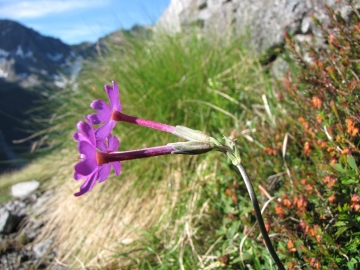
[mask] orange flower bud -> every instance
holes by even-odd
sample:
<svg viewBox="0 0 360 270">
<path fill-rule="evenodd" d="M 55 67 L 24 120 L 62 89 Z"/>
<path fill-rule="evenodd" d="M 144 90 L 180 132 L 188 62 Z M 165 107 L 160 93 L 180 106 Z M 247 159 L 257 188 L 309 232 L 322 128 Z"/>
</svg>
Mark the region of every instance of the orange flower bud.
<svg viewBox="0 0 360 270">
<path fill-rule="evenodd" d="M 322 123 L 323 119 L 321 115 L 317 115 L 316 118 L 316 122 L 318 123 Z"/>
<path fill-rule="evenodd" d="M 291 252 L 293 253 L 297 251 L 296 250 L 294 243 L 290 238 L 287 244 L 287 249 Z"/>
<path fill-rule="evenodd" d="M 286 207 L 290 208 L 292 205 L 291 201 L 288 199 L 284 199 L 283 201 L 283 205 Z"/>
<path fill-rule="evenodd" d="M 283 207 L 279 205 L 276 205 L 274 209 L 276 214 L 282 218 L 285 217 L 285 211 Z"/>
<path fill-rule="evenodd" d="M 352 131 L 350 135 L 353 137 L 357 135 L 359 132 L 359 128 L 355 127 Z"/>
<path fill-rule="evenodd" d="M 233 193 L 231 189 L 227 188 L 225 192 L 227 194 L 225 195 L 232 196 Z"/>
<path fill-rule="evenodd" d="M 304 153 L 306 156 L 310 156 L 311 152 L 310 142 L 309 144 L 309 142 L 305 142 L 304 147 Z"/>
<path fill-rule="evenodd" d="M 320 109 L 322 105 L 322 101 L 319 97 L 315 96 L 314 96 L 311 101 L 314 108 Z"/>
<path fill-rule="evenodd" d="M 300 220 L 299 222 L 299 226 L 304 230 L 306 228 L 306 224 L 304 220 Z"/>
<path fill-rule="evenodd" d="M 336 198 L 334 194 L 333 194 L 329 196 L 328 200 L 330 203 L 334 203 L 336 200 Z"/>
<path fill-rule="evenodd" d="M 322 236 L 318 234 L 319 235 L 316 235 L 317 242 L 320 243 L 322 239 Z"/>
<path fill-rule="evenodd" d="M 336 158 L 332 158 L 331 160 L 330 158 L 330 164 L 333 165 L 336 163 L 337 163 L 337 159 Z"/>
<path fill-rule="evenodd" d="M 265 222 L 264 220 L 264 224 L 267 232 L 271 231 L 270 230 L 270 222 L 266 220 Z"/>
</svg>

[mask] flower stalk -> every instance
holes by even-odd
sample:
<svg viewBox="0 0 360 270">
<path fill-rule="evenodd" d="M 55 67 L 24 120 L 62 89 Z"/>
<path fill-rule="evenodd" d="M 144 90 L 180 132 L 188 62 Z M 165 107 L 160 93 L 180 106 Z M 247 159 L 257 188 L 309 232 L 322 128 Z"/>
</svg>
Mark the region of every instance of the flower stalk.
<svg viewBox="0 0 360 270">
<path fill-rule="evenodd" d="M 236 166 L 240 173 L 243 179 L 247 189 L 250 198 L 252 203 L 255 214 L 259 227 L 267 248 L 275 263 L 280 270 L 285 270 L 285 269 L 274 248 L 272 244 L 266 229 L 262 216 L 258 201 L 254 190 L 251 182 L 247 174 L 245 168 L 241 164 L 241 160 L 239 148 L 237 146 L 234 141 L 229 138 L 225 137 L 225 147 L 222 147 L 220 151 L 224 152 L 229 158 L 232 162 L 234 166 Z"/>
<path fill-rule="evenodd" d="M 244 167 L 240 164 L 236 165 L 244 181 L 249 195 L 254 209 L 255 214 L 259 227 L 267 248 L 275 263 L 280 270 L 285 270 L 285 269 L 274 248 L 272 244 L 266 229 L 262 216 L 258 201 L 252 185 Z"/>
<path fill-rule="evenodd" d="M 141 118 L 127 115 L 115 110 L 112 111 L 111 119 L 118 122 L 120 121 L 138 125 L 166 132 L 171 133 L 175 132 L 175 127 L 173 126 L 157 122 Z"/>
<path fill-rule="evenodd" d="M 175 143 L 170 143 L 164 146 L 160 146 L 127 151 L 106 153 L 102 152 L 96 152 L 96 159 L 98 165 L 102 165 L 108 163 L 120 161 L 148 158 L 158 156 L 173 154 L 179 154 L 196 155 L 205 153 L 210 151 L 214 149 L 211 145 L 194 142 L 177 142 Z"/>
</svg>

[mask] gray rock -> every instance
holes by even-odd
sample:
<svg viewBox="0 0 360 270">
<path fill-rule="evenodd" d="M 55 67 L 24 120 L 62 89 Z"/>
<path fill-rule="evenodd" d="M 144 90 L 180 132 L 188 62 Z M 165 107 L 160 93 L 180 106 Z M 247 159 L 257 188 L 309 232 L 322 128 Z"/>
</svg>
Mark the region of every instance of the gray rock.
<svg viewBox="0 0 360 270">
<path fill-rule="evenodd" d="M 283 47 L 285 42 L 283 35 L 285 31 L 291 35 L 304 34 L 312 34 L 316 36 L 321 36 L 320 32 L 314 26 L 310 18 L 310 14 L 314 14 L 321 21 L 325 23 L 328 21 L 326 13 L 325 4 L 330 6 L 341 12 L 345 19 L 352 9 L 346 4 L 346 1 L 325 0 L 235 0 L 172 0 L 170 5 L 165 11 L 157 23 L 157 27 L 164 29 L 170 32 L 178 32 L 184 29 L 189 25 L 196 24 L 205 30 L 217 28 L 220 34 L 226 29 L 233 29 L 229 26 L 234 26 L 238 35 L 250 35 L 250 44 L 259 52 L 263 52 L 275 48 Z M 356 7 L 360 7 L 360 0 L 354 1 Z"/>
<path fill-rule="evenodd" d="M 287 70 L 288 70 L 289 66 L 288 62 L 283 59 L 284 58 L 278 57 L 272 64 L 272 66 L 270 70 L 270 72 L 274 78 L 281 79 Z"/>
<path fill-rule="evenodd" d="M 45 192 L 35 201 L 35 202 L 32 206 L 32 211 L 38 213 L 44 204 L 45 205 L 52 197 L 54 192 L 52 191 L 54 190 L 49 190 Z"/>
<path fill-rule="evenodd" d="M 36 237 L 40 234 L 44 224 L 41 217 L 44 213 L 40 210 L 39 206 L 45 203 L 51 198 L 53 191 L 48 191 L 44 193 L 36 192 L 23 198 L 10 201 L 0 208 L 0 241 L 1 245 L 0 260 L 0 269 L 66 269 L 66 267 L 57 264 L 54 260 L 57 251 L 55 247 L 52 247 L 53 239 L 47 239 L 40 242 L 36 242 Z"/>
<path fill-rule="evenodd" d="M 24 201 L 16 200 L 14 201 L 10 201 L 5 204 L 5 208 L 9 211 L 14 214 L 21 215 L 26 215 L 27 209 L 27 205 Z"/>
<path fill-rule="evenodd" d="M 15 232 L 17 228 L 25 216 L 26 215 L 20 215 L 14 214 L 5 208 L 0 208 L 0 233 L 3 234 L 9 234 Z"/>
<path fill-rule="evenodd" d="M 39 182 L 35 180 L 31 180 L 31 181 L 24 182 L 16 184 L 11 187 L 11 193 L 13 197 L 18 198 L 23 198 L 28 196 L 33 192 L 39 188 L 40 184 Z"/>
<path fill-rule="evenodd" d="M 7 226 L 8 222 L 9 216 L 10 215 L 8 210 L 4 209 L 6 208 L 1 208 L 0 211 L 0 233 L 6 233 L 7 230 L 8 232 L 8 224 Z"/>
<path fill-rule="evenodd" d="M 33 246 L 33 251 L 36 258 L 40 258 L 44 257 L 49 250 L 50 246 L 51 246 L 52 242 L 51 240 L 46 240 L 46 241 L 38 243 Z"/>
</svg>

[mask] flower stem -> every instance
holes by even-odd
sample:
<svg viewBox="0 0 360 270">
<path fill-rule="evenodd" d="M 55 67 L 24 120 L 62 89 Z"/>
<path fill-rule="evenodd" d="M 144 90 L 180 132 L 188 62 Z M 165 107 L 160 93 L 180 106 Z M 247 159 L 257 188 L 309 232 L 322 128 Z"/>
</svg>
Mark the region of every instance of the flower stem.
<svg viewBox="0 0 360 270">
<path fill-rule="evenodd" d="M 111 118 L 116 121 L 120 121 L 134 124 L 154 129 L 170 133 L 173 133 L 176 127 L 165 124 L 145 119 L 131 116 L 127 115 L 115 110 L 113 110 Z"/>
<path fill-rule="evenodd" d="M 108 153 L 96 152 L 96 156 L 98 165 L 101 165 L 107 163 L 118 161 L 131 160 L 136 159 L 147 158 L 156 156 L 172 154 L 175 150 L 176 149 L 172 146 L 167 145 L 165 146 L 160 146 L 135 150 L 120 152 L 112 152 Z"/>
<path fill-rule="evenodd" d="M 255 194 L 253 187 L 244 167 L 240 164 L 236 166 L 238 169 L 244 181 L 254 208 L 256 218 L 258 222 L 260 229 L 262 235 L 266 245 L 270 254 L 274 260 L 279 270 L 285 270 L 285 269 L 276 252 L 273 246 L 266 230 L 266 229 L 262 216 L 261 212 L 256 195 Z"/>
</svg>

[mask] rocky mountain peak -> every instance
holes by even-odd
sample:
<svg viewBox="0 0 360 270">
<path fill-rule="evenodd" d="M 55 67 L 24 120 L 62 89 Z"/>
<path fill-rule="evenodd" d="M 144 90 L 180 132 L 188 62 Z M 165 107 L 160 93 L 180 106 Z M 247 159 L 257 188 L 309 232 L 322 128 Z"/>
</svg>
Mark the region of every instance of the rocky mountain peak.
<svg viewBox="0 0 360 270">
<path fill-rule="evenodd" d="M 37 32 L 16 22 L 8 20 L 0 20 L 0 35 L 1 39 L 0 48 L 0 78 L 8 82 L 14 82 L 19 83 L 23 86 L 30 86 L 38 83 L 41 81 L 53 81 L 59 84 L 60 78 L 59 72 L 65 73 L 70 72 L 72 65 L 79 60 L 79 55 L 73 52 L 72 48 L 58 39 L 50 37 L 43 36 Z"/>
</svg>

